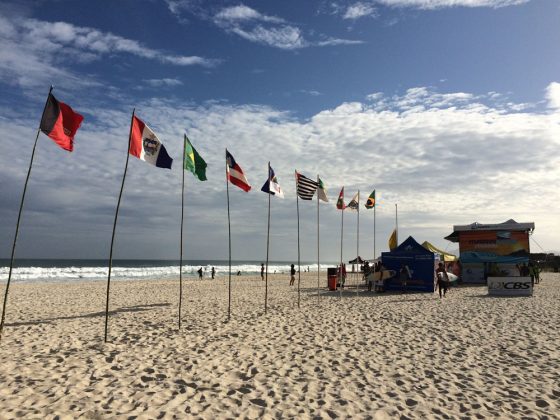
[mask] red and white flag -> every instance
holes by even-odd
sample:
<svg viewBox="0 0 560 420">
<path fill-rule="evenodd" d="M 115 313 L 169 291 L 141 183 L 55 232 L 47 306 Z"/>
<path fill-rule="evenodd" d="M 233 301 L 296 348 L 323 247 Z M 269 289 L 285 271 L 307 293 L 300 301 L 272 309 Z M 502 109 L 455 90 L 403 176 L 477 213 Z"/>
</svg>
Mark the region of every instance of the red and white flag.
<svg viewBox="0 0 560 420">
<path fill-rule="evenodd" d="M 142 121 L 133 115 L 131 134 L 129 153 L 134 156 L 148 163 L 158 167 L 171 169 L 173 159 L 168 154 L 165 148 L 153 131 Z"/>
<path fill-rule="evenodd" d="M 227 177 L 228 181 L 240 188 L 248 193 L 251 188 L 240 166 L 236 162 L 232 155 L 226 150 L 226 164 Z"/>
</svg>

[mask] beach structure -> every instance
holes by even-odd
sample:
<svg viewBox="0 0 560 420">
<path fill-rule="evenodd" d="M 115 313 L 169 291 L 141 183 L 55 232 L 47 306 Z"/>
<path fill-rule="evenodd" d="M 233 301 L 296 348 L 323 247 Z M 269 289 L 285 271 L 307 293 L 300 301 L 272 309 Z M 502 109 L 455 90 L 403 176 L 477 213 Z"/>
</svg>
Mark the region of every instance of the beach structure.
<svg viewBox="0 0 560 420">
<path fill-rule="evenodd" d="M 435 292 L 435 269 L 439 261 L 438 254 L 428 250 L 417 242 L 411 235 L 406 240 L 390 252 L 383 252 L 381 255 L 382 264 L 386 269 L 395 271 L 397 275 L 385 282 L 385 290 L 401 290 L 402 286 L 398 278 L 398 274 L 403 264 L 408 266 L 413 278 L 407 282 L 407 291 L 431 292 Z"/>
<path fill-rule="evenodd" d="M 519 276 L 518 266 L 528 263 L 530 250 L 529 235 L 535 230 L 535 224 L 531 222 L 519 223 L 511 219 L 502 223 L 492 224 L 483 224 L 476 222 L 469 225 L 453 225 L 453 233 L 444 238 L 459 245 L 461 272 L 461 278 L 464 283 L 485 283 L 488 276 Z"/>
</svg>

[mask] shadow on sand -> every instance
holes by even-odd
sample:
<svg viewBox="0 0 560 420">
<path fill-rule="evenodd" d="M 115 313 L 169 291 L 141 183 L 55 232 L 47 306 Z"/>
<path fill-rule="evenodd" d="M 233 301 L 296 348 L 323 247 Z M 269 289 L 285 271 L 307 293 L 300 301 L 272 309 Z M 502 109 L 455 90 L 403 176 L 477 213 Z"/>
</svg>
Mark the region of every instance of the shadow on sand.
<svg viewBox="0 0 560 420">
<path fill-rule="evenodd" d="M 64 320 L 68 320 L 90 318 L 101 317 L 105 316 L 105 311 L 96 312 L 87 314 L 70 316 L 64 316 L 49 318 L 38 320 L 9 323 L 6 323 L 5 326 L 21 326 L 38 325 L 46 323 L 51 323 L 55 321 Z M 144 312 L 152 309 L 153 308 L 163 307 L 167 307 L 171 305 L 170 303 L 163 303 L 159 304 L 154 304 L 138 305 L 127 307 L 120 308 L 115 310 L 109 311 L 109 315 L 113 315 L 119 313 L 140 312 Z"/>
</svg>

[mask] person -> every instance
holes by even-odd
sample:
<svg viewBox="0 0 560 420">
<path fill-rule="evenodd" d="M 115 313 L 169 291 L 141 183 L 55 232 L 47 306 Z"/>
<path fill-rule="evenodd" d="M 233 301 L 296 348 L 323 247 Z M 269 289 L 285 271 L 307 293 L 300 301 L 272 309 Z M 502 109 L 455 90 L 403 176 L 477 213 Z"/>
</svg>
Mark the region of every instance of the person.
<svg viewBox="0 0 560 420">
<path fill-rule="evenodd" d="M 538 284 L 540 283 L 540 270 L 541 272 L 538 262 L 534 264 L 535 278 L 535 283 Z"/>
<path fill-rule="evenodd" d="M 260 270 L 261 276 L 261 280 L 264 280 L 264 276 L 265 268 L 264 263 L 261 263 L 261 272 Z"/>
<path fill-rule="evenodd" d="M 241 272 L 240 269 L 237 273 L 237 276 L 241 276 Z"/>
<path fill-rule="evenodd" d="M 211 278 L 214 279 L 215 279 L 215 274 L 216 272 L 215 267 L 212 267 L 211 272 Z"/>
<path fill-rule="evenodd" d="M 201 266 L 198 271 L 197 271 L 199 275 L 199 279 L 202 279 L 203 277 L 203 269 Z"/>
<path fill-rule="evenodd" d="M 294 264 L 291 264 L 290 273 L 290 281 L 289 285 L 291 286 L 294 285 L 295 280 L 295 276 L 296 272 Z"/>
<path fill-rule="evenodd" d="M 399 278 L 401 282 L 401 291 L 402 293 L 406 293 L 407 283 L 411 278 L 411 274 L 408 265 L 402 263 L 399 275 Z"/>
<path fill-rule="evenodd" d="M 344 288 L 345 282 L 347 277 L 347 273 L 345 263 L 342 263 L 342 279 L 341 288 Z"/>
<path fill-rule="evenodd" d="M 440 262 L 438 267 L 436 270 L 437 282 L 439 294 L 440 299 L 444 297 L 445 297 L 449 284 L 449 279 L 443 263 Z M 443 294 L 442 296 L 442 292 L 443 290 Z"/>
</svg>

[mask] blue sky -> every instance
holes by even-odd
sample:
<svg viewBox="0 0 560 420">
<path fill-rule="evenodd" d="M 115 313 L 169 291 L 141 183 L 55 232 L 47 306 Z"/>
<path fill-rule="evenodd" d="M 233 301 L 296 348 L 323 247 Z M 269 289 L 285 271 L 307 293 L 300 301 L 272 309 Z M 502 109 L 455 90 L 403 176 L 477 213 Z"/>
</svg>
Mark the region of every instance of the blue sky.
<svg viewBox="0 0 560 420">
<path fill-rule="evenodd" d="M 559 251 L 557 207 L 558 200 L 560 123 L 560 28 L 560 3 L 550 0 L 419 0 L 238 2 L 182 0 L 64 1 L 4 1 L 0 7 L 0 125 L 5 153 L 0 156 L 0 256 L 9 256 L 17 210 L 36 128 L 49 84 L 55 84 L 55 95 L 86 117 L 71 155 L 61 150 L 45 136 L 41 136 L 27 198 L 18 251 L 20 257 L 106 258 L 113 217 L 125 156 L 131 108 L 157 133 L 176 162 L 173 171 L 160 170 L 133 159 L 127 176 L 115 252 L 117 258 L 176 258 L 180 209 L 180 164 L 182 133 L 186 132 L 209 165 L 207 182 L 201 184 L 188 177 L 186 258 L 226 258 L 227 252 L 223 149 L 227 146 L 245 170 L 254 190 L 248 194 L 232 190 L 233 226 L 236 259 L 263 259 L 266 236 L 266 195 L 258 191 L 266 178 L 266 164 L 270 159 L 287 199 L 273 201 L 272 259 L 292 260 L 297 256 L 293 169 L 313 177 L 319 172 L 326 183 L 332 203 L 322 207 L 323 258 L 335 261 L 339 256 L 340 214 L 333 208 L 339 189 L 345 184 L 348 199 L 360 188 L 364 200 L 374 187 L 378 193 L 376 252 L 384 251 L 394 224 L 394 204 L 399 203 L 400 239 L 410 236 L 453 250 L 455 246 L 443 240 L 455 224 L 502 222 L 510 218 L 537 223 L 534 238 L 546 251 Z M 315 204 L 302 203 L 303 259 L 315 259 Z M 373 212 L 361 210 L 360 253 L 370 258 L 373 253 Z M 356 214 L 345 215 L 345 258 L 356 255 Z M 541 251 L 534 241 L 531 249 Z"/>
</svg>

